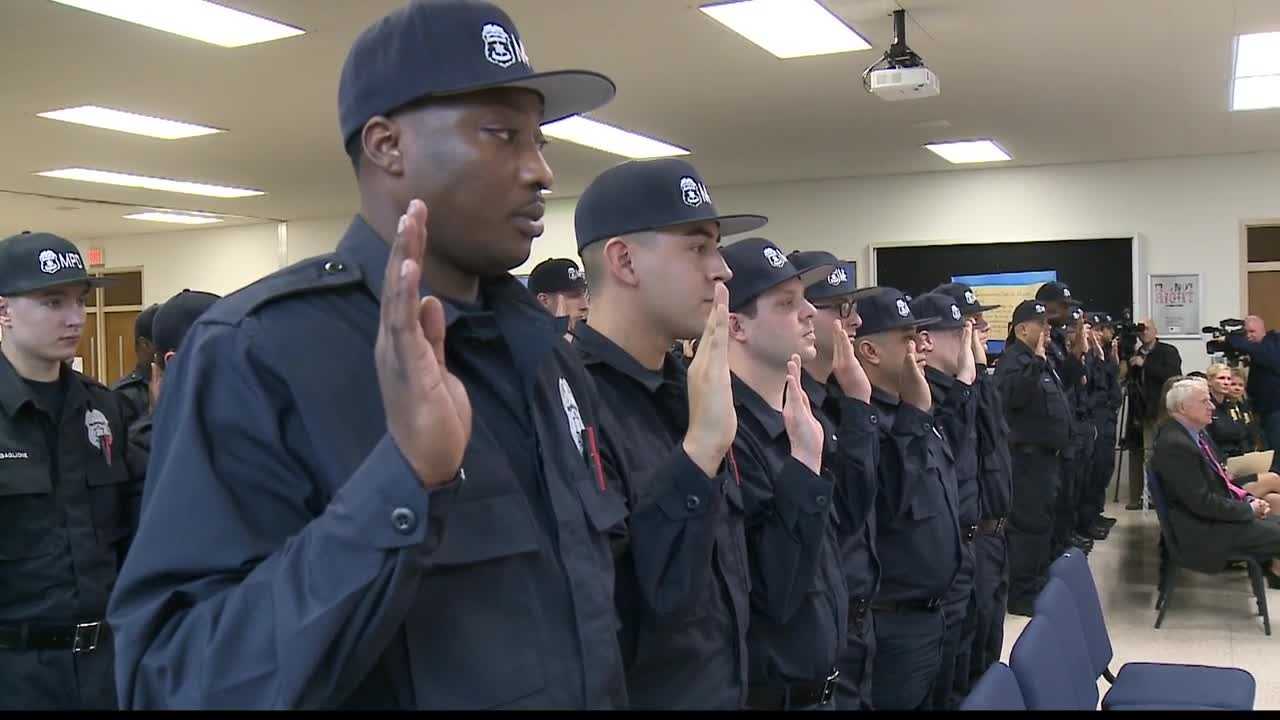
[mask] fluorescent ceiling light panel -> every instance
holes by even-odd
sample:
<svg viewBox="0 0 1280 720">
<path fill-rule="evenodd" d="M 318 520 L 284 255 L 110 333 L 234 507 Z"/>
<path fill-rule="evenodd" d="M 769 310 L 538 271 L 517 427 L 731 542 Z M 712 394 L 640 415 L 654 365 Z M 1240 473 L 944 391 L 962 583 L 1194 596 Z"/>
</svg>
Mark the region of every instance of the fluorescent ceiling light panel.
<svg viewBox="0 0 1280 720">
<path fill-rule="evenodd" d="M 1280 107 L 1280 32 L 1239 35 L 1237 39 L 1232 91 L 1232 110 L 1254 110 Z"/>
<path fill-rule="evenodd" d="M 542 130 L 546 135 L 632 159 L 646 159 L 689 155 L 689 150 L 679 147 L 593 120 L 580 116 L 574 116 L 542 126 Z"/>
<path fill-rule="evenodd" d="M 96 106 L 89 105 L 40 113 L 38 117 L 168 140 L 181 139 L 219 133 L 223 130 Z"/>
<path fill-rule="evenodd" d="M 52 0 L 58 3 L 212 44 L 230 48 L 245 46 L 305 34 L 303 30 L 237 10 L 206 0 Z"/>
<path fill-rule="evenodd" d="M 68 168 L 35 173 L 41 176 L 55 178 L 154 190 L 177 193 L 222 198 L 240 198 L 264 195 L 263 191 L 151 177 L 82 168 Z"/>
<path fill-rule="evenodd" d="M 872 46 L 849 26 L 815 0 L 738 0 L 701 6 L 700 10 L 720 23 L 776 56 L 783 59 L 867 50 Z"/>
<path fill-rule="evenodd" d="M 201 225 L 219 223 L 223 221 L 219 218 L 211 215 L 199 214 L 179 213 L 163 211 L 149 211 L 122 216 L 126 219 L 188 225 Z"/>
<path fill-rule="evenodd" d="M 961 164 L 995 162 L 1009 161 L 1013 157 L 991 140 L 978 140 L 932 143 L 923 146 L 953 164 Z"/>
</svg>

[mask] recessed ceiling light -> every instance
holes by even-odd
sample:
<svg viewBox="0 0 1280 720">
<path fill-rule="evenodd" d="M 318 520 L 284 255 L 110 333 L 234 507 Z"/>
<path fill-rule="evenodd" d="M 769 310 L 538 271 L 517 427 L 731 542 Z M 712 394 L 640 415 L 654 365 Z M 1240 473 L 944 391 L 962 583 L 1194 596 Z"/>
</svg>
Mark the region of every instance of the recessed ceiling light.
<svg viewBox="0 0 1280 720">
<path fill-rule="evenodd" d="M 240 47 L 304 34 L 304 30 L 204 0 L 52 0 L 58 3 L 223 47 Z"/>
<path fill-rule="evenodd" d="M 699 7 L 702 12 L 776 56 L 783 59 L 867 50 L 872 46 L 849 26 L 815 0 L 732 0 Z"/>
<path fill-rule="evenodd" d="M 645 159 L 688 155 L 690 151 L 686 149 L 580 116 L 573 116 L 542 126 L 543 131 L 546 135 L 632 159 Z"/>
<path fill-rule="evenodd" d="M 81 168 L 67 168 L 36 173 L 36 175 L 55 178 L 187 194 L 221 198 L 239 198 L 264 195 L 260 190 L 221 186 L 199 183 Z"/>
<path fill-rule="evenodd" d="M 88 105 L 40 113 L 39 117 L 168 140 L 181 139 L 224 132 L 219 129 L 101 107 Z"/>
<path fill-rule="evenodd" d="M 126 219 L 188 225 L 201 225 L 218 223 L 223 222 L 221 218 L 212 215 L 192 213 L 178 213 L 162 211 L 149 211 L 122 216 Z"/>
<path fill-rule="evenodd" d="M 1008 161 L 1012 159 L 1011 155 L 993 141 L 988 139 L 931 143 L 923 146 L 953 164 L 964 164 Z"/>
<path fill-rule="evenodd" d="M 1280 107 L 1280 32 L 1239 35 L 1237 39 L 1232 91 L 1232 110 L 1254 110 Z"/>
</svg>

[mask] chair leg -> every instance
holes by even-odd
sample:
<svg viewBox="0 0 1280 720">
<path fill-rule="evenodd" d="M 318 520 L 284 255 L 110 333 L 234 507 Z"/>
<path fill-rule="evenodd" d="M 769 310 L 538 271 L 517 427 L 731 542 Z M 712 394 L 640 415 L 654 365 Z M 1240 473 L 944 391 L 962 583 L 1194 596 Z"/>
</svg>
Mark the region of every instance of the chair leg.
<svg viewBox="0 0 1280 720">
<path fill-rule="evenodd" d="M 1159 629 L 1162 624 L 1175 588 L 1176 569 L 1169 566 L 1165 580 L 1165 589 L 1163 594 L 1154 628 Z"/>
<path fill-rule="evenodd" d="M 1247 565 L 1252 587 L 1256 601 L 1258 613 L 1263 618 L 1264 633 L 1267 637 L 1271 635 L 1269 616 L 1269 611 L 1266 598 L 1266 584 L 1263 578 L 1260 566 L 1256 561 L 1248 560 Z"/>
</svg>

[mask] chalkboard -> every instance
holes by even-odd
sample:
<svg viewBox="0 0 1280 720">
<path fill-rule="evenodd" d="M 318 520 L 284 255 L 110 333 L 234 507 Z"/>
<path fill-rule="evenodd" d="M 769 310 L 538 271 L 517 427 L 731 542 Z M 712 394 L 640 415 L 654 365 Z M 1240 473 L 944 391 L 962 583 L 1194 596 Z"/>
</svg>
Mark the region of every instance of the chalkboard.
<svg viewBox="0 0 1280 720">
<path fill-rule="evenodd" d="M 1038 271 L 1055 271 L 1059 280 L 1068 284 L 1074 297 L 1085 304 L 1085 309 L 1108 312 L 1118 319 L 1124 310 L 1134 308 L 1133 237 L 1119 238 L 968 244 L 881 246 L 873 248 L 876 285 L 895 287 L 910 295 L 920 294 L 949 281 L 953 276 Z"/>
</svg>

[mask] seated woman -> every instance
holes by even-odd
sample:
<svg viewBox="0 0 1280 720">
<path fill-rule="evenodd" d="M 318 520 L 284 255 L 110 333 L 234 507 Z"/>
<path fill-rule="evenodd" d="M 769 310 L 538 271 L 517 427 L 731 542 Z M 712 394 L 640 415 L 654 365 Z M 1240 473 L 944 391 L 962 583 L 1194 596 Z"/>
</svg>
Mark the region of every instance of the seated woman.
<svg viewBox="0 0 1280 720">
<path fill-rule="evenodd" d="M 1232 379 L 1228 394 L 1238 407 L 1241 419 L 1249 429 L 1252 444 L 1255 450 L 1268 450 L 1261 428 L 1261 420 L 1259 416 L 1254 410 L 1251 402 L 1246 393 L 1246 380 L 1243 368 L 1236 367 L 1231 369 Z"/>
<path fill-rule="evenodd" d="M 1243 455 L 1256 449 L 1253 433 L 1250 427 L 1248 412 L 1234 395 L 1235 378 L 1230 367 L 1224 364 L 1214 364 L 1209 367 L 1206 374 L 1211 397 L 1215 406 L 1213 421 L 1206 430 L 1216 446 L 1220 457 L 1227 458 Z"/>
</svg>

